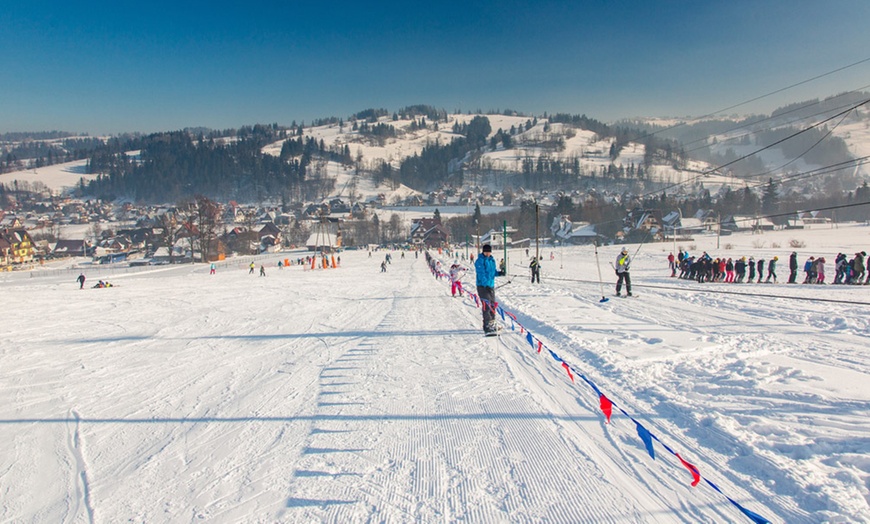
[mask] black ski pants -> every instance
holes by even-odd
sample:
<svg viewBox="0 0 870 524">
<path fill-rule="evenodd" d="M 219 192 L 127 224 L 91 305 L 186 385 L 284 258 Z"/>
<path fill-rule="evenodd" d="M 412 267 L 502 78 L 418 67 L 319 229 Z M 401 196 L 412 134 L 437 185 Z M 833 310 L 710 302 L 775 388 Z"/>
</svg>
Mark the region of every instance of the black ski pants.
<svg viewBox="0 0 870 524">
<path fill-rule="evenodd" d="M 479 297 L 482 301 L 482 307 L 483 329 L 485 332 L 490 331 L 495 319 L 495 314 L 493 310 L 493 306 L 495 302 L 495 295 L 493 287 L 483 286 L 477 286 L 477 292 Z"/>
<path fill-rule="evenodd" d="M 628 271 L 620 273 L 618 272 L 616 273 L 618 278 L 616 285 L 616 294 L 620 294 L 622 287 L 624 281 L 625 284 L 627 294 L 631 294 L 631 284 L 629 272 Z"/>
</svg>

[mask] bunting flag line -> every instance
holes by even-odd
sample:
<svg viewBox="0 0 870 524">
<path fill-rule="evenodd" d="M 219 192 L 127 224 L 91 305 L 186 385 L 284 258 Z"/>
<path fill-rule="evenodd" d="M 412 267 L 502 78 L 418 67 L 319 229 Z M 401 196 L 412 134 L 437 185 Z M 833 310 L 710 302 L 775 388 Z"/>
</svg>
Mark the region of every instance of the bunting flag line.
<svg viewBox="0 0 870 524">
<path fill-rule="evenodd" d="M 614 406 L 635 424 L 637 434 L 650 457 L 655 460 L 654 440 L 659 442 L 662 447 L 677 458 L 680 462 L 692 475 L 691 487 L 696 487 L 703 478 L 704 482 L 724 497 L 742 513 L 756 524 L 770 524 L 769 520 L 746 508 L 722 492 L 720 488 L 708 479 L 701 476 L 699 469 L 694 465 L 685 460 L 682 456 L 663 442 L 621 407 L 615 404 L 584 374 L 574 369 L 557 354 L 543 343 L 541 339 L 535 336 L 520 323 L 515 314 L 506 310 L 496 302 L 489 302 L 468 291 L 467 295 L 474 299 L 476 307 L 492 309 L 493 314 L 498 313 L 504 323 L 506 322 L 505 315 L 511 319 L 511 331 L 515 330 L 514 324 L 519 326 L 521 333 L 532 348 L 539 354 L 546 348 L 552 358 L 564 368 L 572 383 L 576 383 L 574 374 L 578 375 L 595 393 L 599 399 L 599 406 L 606 418 L 606 423 L 610 424 Z"/>
</svg>

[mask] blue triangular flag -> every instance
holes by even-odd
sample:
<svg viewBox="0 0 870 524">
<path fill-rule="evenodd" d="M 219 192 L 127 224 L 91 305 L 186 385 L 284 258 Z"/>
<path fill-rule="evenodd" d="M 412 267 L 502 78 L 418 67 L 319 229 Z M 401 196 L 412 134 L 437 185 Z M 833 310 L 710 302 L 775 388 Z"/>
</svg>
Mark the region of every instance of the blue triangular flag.
<svg viewBox="0 0 870 524">
<path fill-rule="evenodd" d="M 649 431 L 639 423 L 636 423 L 637 432 L 642 441 L 643 441 L 646 448 L 653 460 L 655 460 L 655 454 L 651 435 Z"/>
</svg>

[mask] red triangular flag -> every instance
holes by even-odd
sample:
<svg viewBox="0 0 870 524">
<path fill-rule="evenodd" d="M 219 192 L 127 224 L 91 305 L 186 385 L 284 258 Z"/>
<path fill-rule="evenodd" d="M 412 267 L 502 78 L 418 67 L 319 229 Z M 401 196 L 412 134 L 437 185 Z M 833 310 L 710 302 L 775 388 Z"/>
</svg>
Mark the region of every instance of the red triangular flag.
<svg viewBox="0 0 870 524">
<path fill-rule="evenodd" d="M 693 477 L 693 481 L 691 485 L 694 487 L 700 482 L 700 474 L 698 469 L 692 464 L 686 461 L 677 453 L 674 455 L 680 460 L 684 467 L 686 467 L 691 473 Z"/>
<path fill-rule="evenodd" d="M 574 378 L 571 372 L 570 368 L 567 363 L 563 362 L 562 363 L 563 368 L 566 370 L 573 384 Z M 540 353 L 540 348 L 539 351 Z"/>
<path fill-rule="evenodd" d="M 601 394 L 599 398 L 600 402 L 600 407 L 602 411 L 605 415 L 608 423 L 609 423 L 611 418 L 612 412 L 612 403 L 605 395 Z"/>
<path fill-rule="evenodd" d="M 541 353 L 542 349 L 542 343 L 539 339 L 538 341 L 537 350 L 538 353 Z M 564 362 L 563 365 L 565 365 Z M 573 377 L 572 380 L 573 382 Z"/>
</svg>

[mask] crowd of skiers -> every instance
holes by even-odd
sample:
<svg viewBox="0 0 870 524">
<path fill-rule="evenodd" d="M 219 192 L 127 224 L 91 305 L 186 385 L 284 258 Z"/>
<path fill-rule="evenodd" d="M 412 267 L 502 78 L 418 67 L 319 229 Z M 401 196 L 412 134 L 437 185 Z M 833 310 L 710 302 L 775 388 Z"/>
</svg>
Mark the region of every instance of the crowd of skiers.
<svg viewBox="0 0 870 524">
<path fill-rule="evenodd" d="M 752 256 L 736 258 L 714 258 L 705 252 L 698 256 L 691 255 L 681 249 L 675 258 L 672 253 L 668 257 L 672 276 L 699 282 L 753 283 L 778 283 L 777 266 L 780 257 L 775 256 L 768 260 L 761 258 L 757 260 Z M 832 284 L 870 284 L 870 272 L 866 271 L 866 252 L 860 251 L 850 258 L 842 252 L 838 254 L 833 265 L 834 277 Z M 810 256 L 803 265 L 804 278 L 801 283 L 810 284 L 824 284 L 829 283 L 826 276 L 827 262 L 825 257 Z M 789 276 L 786 283 L 796 284 L 800 268 L 797 252 L 792 252 L 789 258 Z"/>
</svg>

